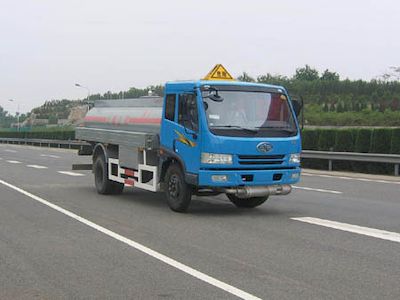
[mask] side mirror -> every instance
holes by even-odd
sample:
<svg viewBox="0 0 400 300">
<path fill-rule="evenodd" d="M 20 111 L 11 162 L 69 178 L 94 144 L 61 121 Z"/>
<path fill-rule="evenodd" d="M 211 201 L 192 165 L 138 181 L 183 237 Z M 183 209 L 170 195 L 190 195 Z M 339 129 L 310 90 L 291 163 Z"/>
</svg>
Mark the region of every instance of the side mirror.
<svg viewBox="0 0 400 300">
<path fill-rule="evenodd" d="M 292 100 L 292 104 L 294 111 L 296 115 L 297 118 L 299 116 L 302 109 L 302 104 L 297 100 Z"/>
<path fill-rule="evenodd" d="M 219 93 L 214 93 L 216 94 L 211 94 L 207 97 L 209 98 L 213 101 L 217 102 L 221 102 L 225 99 L 219 95 L 217 94 Z"/>
<path fill-rule="evenodd" d="M 209 94 L 205 96 L 202 97 L 204 98 L 208 98 L 212 100 L 213 101 L 217 102 L 221 102 L 225 99 L 223 97 L 218 94 L 218 90 L 214 87 L 209 87 L 208 86 L 207 91 L 209 91 Z M 212 93 L 213 92 L 215 93 Z"/>
<path fill-rule="evenodd" d="M 302 96 L 290 95 L 292 106 L 296 116 L 301 126 L 301 131 L 304 127 L 304 121 L 305 116 L 304 111 L 302 111 L 304 108 L 304 102 Z M 299 117 L 301 114 L 301 118 L 299 121 Z"/>
</svg>

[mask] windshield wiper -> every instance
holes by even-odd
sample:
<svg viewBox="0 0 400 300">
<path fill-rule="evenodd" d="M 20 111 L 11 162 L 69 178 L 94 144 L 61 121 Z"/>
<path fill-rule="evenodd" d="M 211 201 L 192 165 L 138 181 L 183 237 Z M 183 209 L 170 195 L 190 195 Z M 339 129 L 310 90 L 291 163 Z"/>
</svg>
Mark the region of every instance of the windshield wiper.
<svg viewBox="0 0 400 300">
<path fill-rule="evenodd" d="M 226 125 L 222 126 L 212 126 L 212 128 L 232 128 L 248 131 L 253 133 L 257 133 L 258 132 L 257 128 L 248 128 L 239 126 L 231 125 Z"/>
<path fill-rule="evenodd" d="M 266 129 L 279 130 L 291 133 L 296 133 L 297 131 L 298 130 L 293 128 L 287 127 L 283 127 L 267 126 L 258 126 L 254 128 L 261 129 Z"/>
</svg>

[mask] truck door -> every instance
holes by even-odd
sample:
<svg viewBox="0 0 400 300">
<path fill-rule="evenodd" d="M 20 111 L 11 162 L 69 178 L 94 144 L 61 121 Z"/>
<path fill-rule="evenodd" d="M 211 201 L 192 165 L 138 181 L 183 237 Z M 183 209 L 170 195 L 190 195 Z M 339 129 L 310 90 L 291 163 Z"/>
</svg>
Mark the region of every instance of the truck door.
<svg viewBox="0 0 400 300">
<path fill-rule="evenodd" d="M 174 152 L 179 155 L 184 162 L 186 167 L 186 171 L 192 173 L 198 173 L 200 162 L 200 144 L 198 108 L 197 104 L 196 95 L 191 93 L 178 95 L 178 122 L 174 132 L 175 136 L 174 143 Z"/>
</svg>

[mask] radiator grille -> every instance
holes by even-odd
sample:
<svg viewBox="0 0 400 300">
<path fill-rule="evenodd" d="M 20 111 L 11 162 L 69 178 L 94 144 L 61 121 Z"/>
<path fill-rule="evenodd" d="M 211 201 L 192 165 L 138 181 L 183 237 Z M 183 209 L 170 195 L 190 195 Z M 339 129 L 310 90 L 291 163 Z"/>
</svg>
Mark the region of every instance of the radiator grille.
<svg viewBox="0 0 400 300">
<path fill-rule="evenodd" d="M 279 165 L 283 163 L 284 155 L 238 155 L 238 159 L 239 164 L 244 165 Z"/>
</svg>

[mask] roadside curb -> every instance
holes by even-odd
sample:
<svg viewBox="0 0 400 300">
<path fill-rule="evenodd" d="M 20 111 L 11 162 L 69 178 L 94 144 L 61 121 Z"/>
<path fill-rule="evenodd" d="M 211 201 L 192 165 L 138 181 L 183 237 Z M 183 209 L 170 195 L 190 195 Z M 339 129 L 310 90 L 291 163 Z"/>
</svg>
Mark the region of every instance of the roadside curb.
<svg viewBox="0 0 400 300">
<path fill-rule="evenodd" d="M 341 177 L 346 177 L 355 178 L 357 179 L 362 178 L 374 180 L 383 180 L 387 181 L 398 182 L 400 183 L 400 178 L 398 177 L 386 175 L 371 174 L 363 173 L 348 172 L 338 171 L 331 171 L 323 170 L 309 169 L 303 168 L 301 173 L 306 173 L 314 175 L 325 175 Z"/>
</svg>

